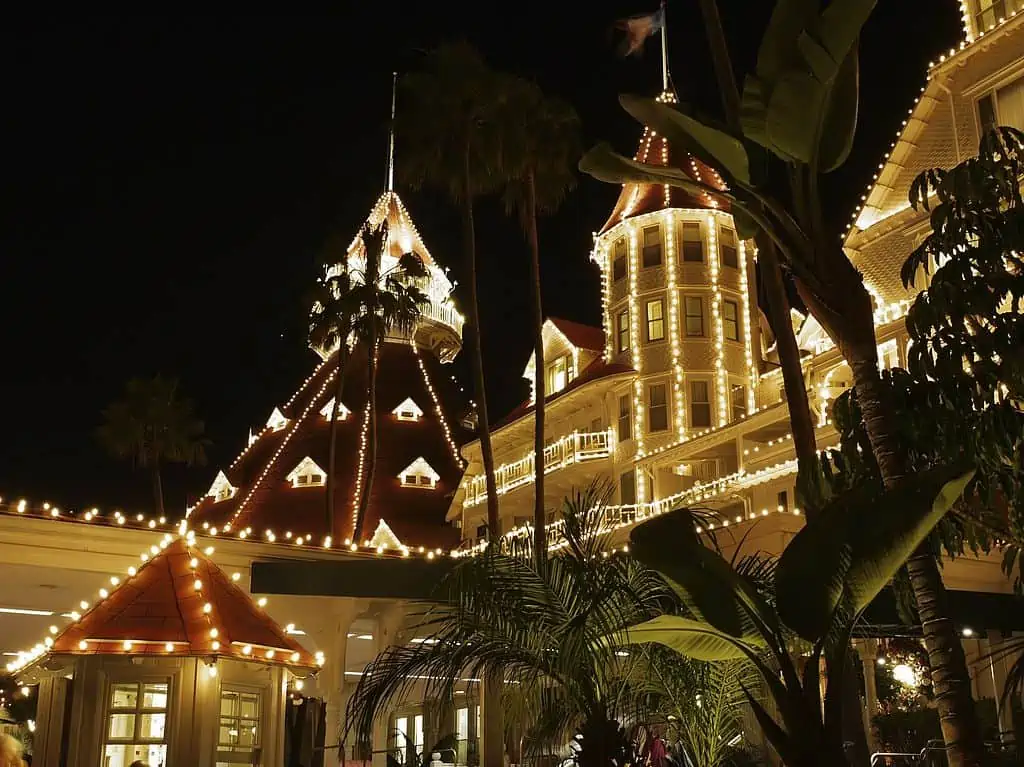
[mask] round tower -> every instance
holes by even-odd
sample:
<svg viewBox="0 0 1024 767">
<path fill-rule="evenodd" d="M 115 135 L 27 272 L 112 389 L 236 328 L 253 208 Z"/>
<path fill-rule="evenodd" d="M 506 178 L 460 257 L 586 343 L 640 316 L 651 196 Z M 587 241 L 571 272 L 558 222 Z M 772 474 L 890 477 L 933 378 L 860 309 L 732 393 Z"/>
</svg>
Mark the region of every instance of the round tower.
<svg viewBox="0 0 1024 767">
<path fill-rule="evenodd" d="M 695 195 L 668 185 L 626 184 L 607 222 L 596 236 L 591 258 L 601 267 L 606 361 L 631 365 L 637 372 L 630 395 L 619 398 L 620 423 L 627 414 L 631 425 L 630 438 L 620 441 L 618 461 L 651 454 L 731 421 L 753 409 L 757 372 L 754 361 L 754 247 L 738 238 L 730 211 L 708 195 Z M 704 185 L 723 190 L 725 186 L 718 172 L 686 153 L 675 155 L 665 139 L 646 127 L 634 159 L 645 164 L 678 167 Z M 636 487 L 638 503 L 647 500 L 642 482 Z M 675 104 L 675 95 L 666 91 L 658 100 Z"/>
<path fill-rule="evenodd" d="M 376 399 L 377 454 L 371 478 L 367 439 L 370 423 L 367 350 L 358 343 L 345 363 L 341 401 L 337 409 L 334 502 L 328 526 L 326 482 L 330 451 L 331 421 L 339 372 L 337 347 L 314 349 L 322 360 L 288 401 L 274 408 L 264 427 L 250 434 L 247 446 L 229 466 L 220 470 L 204 498 L 191 510 L 192 526 L 234 536 L 337 547 L 400 550 L 423 547 L 450 547 L 458 542 L 459 532 L 445 521 L 446 512 L 466 466 L 457 448 L 470 436 L 470 411 L 462 390 L 445 366 L 460 350 L 463 318 L 450 299 L 452 283 L 430 254 L 398 195 L 389 189 L 377 200 L 366 221 L 373 229 L 386 219 L 388 239 L 381 267 L 383 275 L 406 253 L 415 253 L 429 272 L 417 285 L 430 299 L 412 336 L 391 333 L 377 348 Z M 345 254 L 351 271 L 361 271 L 366 250 L 358 233 Z M 359 519 L 360 497 L 370 493 L 364 517 Z M 327 270 L 328 275 L 340 268 L 340 263 Z"/>
</svg>

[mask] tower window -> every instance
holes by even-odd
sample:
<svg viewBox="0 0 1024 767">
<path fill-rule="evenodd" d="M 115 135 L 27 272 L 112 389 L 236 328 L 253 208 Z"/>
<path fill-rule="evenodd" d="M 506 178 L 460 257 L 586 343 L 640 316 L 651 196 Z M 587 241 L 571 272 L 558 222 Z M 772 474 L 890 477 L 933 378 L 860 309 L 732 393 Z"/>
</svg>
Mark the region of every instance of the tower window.
<svg viewBox="0 0 1024 767">
<path fill-rule="evenodd" d="M 647 332 L 647 341 L 650 342 L 664 340 L 665 336 L 663 308 L 664 309 L 663 299 L 657 299 L 646 302 Z"/>
<path fill-rule="evenodd" d="M 777 493 L 777 512 L 787 512 L 789 509 L 788 492 L 784 490 Z"/>
<path fill-rule="evenodd" d="M 729 340 L 736 341 L 740 341 L 739 330 L 739 314 L 737 301 L 725 300 L 723 303 L 723 330 L 725 338 Z"/>
<path fill-rule="evenodd" d="M 636 505 L 636 477 L 635 472 L 631 470 L 622 474 L 620 478 L 620 504 L 627 505 Z"/>
<path fill-rule="evenodd" d="M 694 296 L 684 296 L 685 328 L 686 336 L 691 337 L 704 337 L 704 326 L 703 303 L 702 298 Z"/>
<path fill-rule="evenodd" d="M 573 363 L 571 355 L 563 355 L 554 361 L 548 368 L 548 377 L 547 382 L 548 394 L 552 394 L 563 390 L 566 386 L 574 377 Z"/>
<path fill-rule="evenodd" d="M 703 238 L 700 223 L 694 222 L 684 222 L 682 225 L 682 249 L 683 261 L 689 263 L 704 263 L 704 255 Z"/>
<path fill-rule="evenodd" d="M 631 404 L 629 395 L 621 395 L 619 399 L 618 428 L 618 440 L 621 442 L 632 438 L 632 429 Z"/>
<path fill-rule="evenodd" d="M 651 226 L 643 228 L 642 266 L 646 268 L 649 267 L 660 266 L 662 262 L 662 247 L 660 226 Z"/>
<path fill-rule="evenodd" d="M 649 387 L 649 398 L 648 411 L 649 431 L 653 432 L 660 431 L 668 430 L 668 410 L 666 384 L 656 384 Z"/>
<path fill-rule="evenodd" d="M 625 238 L 621 238 L 614 243 L 612 275 L 615 282 L 627 277 L 627 247 Z"/>
<path fill-rule="evenodd" d="M 734 230 L 722 227 L 720 231 L 719 239 L 720 247 L 721 262 L 723 266 L 733 268 L 738 268 L 738 249 Z"/>
<path fill-rule="evenodd" d="M 990 92 L 981 97 L 977 103 L 979 124 L 982 134 L 1000 125 L 1006 125 L 1020 129 L 1024 126 L 1024 77 L 1019 79 Z M 1020 0 L 1023 8 L 1024 0 Z"/>
<path fill-rule="evenodd" d="M 707 381 L 698 380 L 690 382 L 690 399 L 691 427 L 696 428 L 706 428 L 711 426 L 711 405 L 709 397 L 709 385 Z"/>
<path fill-rule="evenodd" d="M 629 349 L 630 345 L 630 336 L 629 315 L 628 310 L 624 310 L 618 314 L 618 351 L 623 352 Z"/>
<path fill-rule="evenodd" d="M 1008 17 L 1017 11 L 1024 10 L 1024 3 L 1019 0 L 974 0 L 975 9 L 975 23 L 976 33 L 983 33 L 989 31 L 1000 20 Z"/>
<path fill-rule="evenodd" d="M 427 489 L 432 489 L 436 487 L 440 477 L 434 469 L 426 462 L 424 458 L 419 457 L 403 470 L 399 476 L 402 487 L 415 487 Z"/>
<path fill-rule="evenodd" d="M 746 386 L 740 384 L 733 384 L 730 392 L 731 400 L 732 420 L 735 421 L 747 416 Z"/>
</svg>

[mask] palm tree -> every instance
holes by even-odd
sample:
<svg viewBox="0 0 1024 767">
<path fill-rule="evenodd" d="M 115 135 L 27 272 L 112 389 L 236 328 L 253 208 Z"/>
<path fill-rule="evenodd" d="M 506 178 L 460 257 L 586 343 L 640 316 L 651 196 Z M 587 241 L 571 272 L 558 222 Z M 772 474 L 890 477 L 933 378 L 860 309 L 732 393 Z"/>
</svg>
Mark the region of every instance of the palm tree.
<svg viewBox="0 0 1024 767">
<path fill-rule="evenodd" d="M 450 699 L 460 678 L 512 678 L 516 684 L 506 686 L 507 694 L 531 703 L 526 740 L 536 748 L 559 746 L 576 736 L 577 762 L 588 767 L 608 767 L 631 748 L 625 728 L 637 696 L 625 696 L 631 664 L 641 662 L 641 653 L 624 657 L 607 638 L 675 603 L 664 583 L 627 555 L 611 553 L 606 536 L 598 534 L 611 487 L 594 485 L 567 498 L 563 506 L 566 548 L 539 568 L 529 538 L 490 546 L 479 556 L 462 560 L 441 585 L 435 605 L 424 610 L 416 630 L 426 641 L 387 649 L 369 664 L 350 701 L 346 719 L 357 738 L 369 735 L 377 718 L 423 679 L 426 698 Z"/>
<path fill-rule="evenodd" d="M 183 463 L 190 466 L 205 463 L 205 450 L 210 442 L 203 437 L 204 423 L 195 416 L 193 402 L 179 397 L 177 379 L 167 379 L 158 375 L 150 379 L 132 379 L 127 383 L 123 398 L 109 405 L 102 413 L 104 423 L 97 429 L 97 437 L 102 446 L 114 457 L 129 460 L 135 466 L 149 470 L 152 478 L 154 502 L 157 514 L 164 515 L 165 510 L 161 468 L 164 463 Z"/>
<path fill-rule="evenodd" d="M 500 534 L 497 493 L 484 378 L 477 283 L 474 199 L 496 189 L 500 180 L 497 172 L 498 154 L 494 131 L 494 115 L 498 80 L 474 49 L 466 43 L 442 45 L 427 55 L 423 71 L 402 78 L 403 110 L 398 112 L 399 134 L 408 144 L 400 169 L 405 181 L 413 187 L 431 186 L 446 194 L 461 212 L 463 251 L 469 293 L 467 333 L 476 401 L 476 409 L 487 491 L 487 535 L 493 539 Z"/>
<path fill-rule="evenodd" d="M 535 84 L 516 78 L 508 78 L 508 86 L 502 90 L 506 98 L 501 124 L 502 146 L 502 175 L 508 179 L 504 197 L 506 211 L 517 216 L 525 232 L 530 252 L 531 294 L 531 322 L 534 342 L 535 462 L 534 554 L 541 559 L 546 555 L 546 511 L 544 502 L 545 398 L 545 382 L 541 280 L 537 221 L 538 213 L 553 213 L 576 184 L 574 169 L 580 154 L 579 119 L 574 109 L 562 100 L 545 96 Z"/>
<path fill-rule="evenodd" d="M 849 154 L 855 132 L 859 93 L 857 40 L 877 0 L 833 0 L 824 10 L 800 0 L 779 0 L 762 42 L 755 71 L 746 77 L 742 97 L 742 135 L 709 126 L 654 100 L 622 97 L 623 106 L 638 120 L 721 169 L 729 189 L 724 193 L 694 181 L 679 169 L 647 166 L 616 154 L 603 144 L 582 159 L 581 166 L 603 181 L 665 183 L 708 194 L 731 209 L 742 237 L 752 236 L 759 230 L 772 240 L 782 261 L 791 274 L 801 299 L 835 343 L 851 369 L 865 427 L 885 487 L 894 489 L 909 476 L 906 452 L 901 446 L 897 415 L 879 372 L 872 301 L 861 276 L 825 226 L 819 190 L 821 175 L 841 166 Z M 948 597 L 932 550 L 923 546 L 906 564 L 921 618 L 945 740 L 953 767 L 983 763 L 983 750 L 964 653 L 949 612 Z M 787 201 L 772 196 L 750 176 L 751 157 L 781 163 L 791 184 Z M 758 145 L 754 154 L 743 141 Z"/>
</svg>

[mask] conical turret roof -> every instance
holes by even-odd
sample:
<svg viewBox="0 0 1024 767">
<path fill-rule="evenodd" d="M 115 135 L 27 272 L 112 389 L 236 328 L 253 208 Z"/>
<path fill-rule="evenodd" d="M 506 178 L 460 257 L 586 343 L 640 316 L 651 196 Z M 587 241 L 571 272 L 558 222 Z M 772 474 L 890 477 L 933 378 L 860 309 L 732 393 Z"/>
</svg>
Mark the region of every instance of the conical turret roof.
<svg viewBox="0 0 1024 767">
<path fill-rule="evenodd" d="M 603 234 L 624 220 L 645 214 L 671 208 L 692 209 L 727 210 L 727 206 L 705 194 L 693 194 L 680 188 L 667 185 L 630 183 L 624 185 L 611 214 L 598 234 Z M 696 181 L 723 192 L 727 187 L 718 172 L 687 152 L 676 155 L 666 138 L 645 127 L 634 160 L 650 165 L 678 167 Z M 667 103 L 677 103 L 677 98 L 673 93 L 666 91 L 657 98 Z"/>
</svg>

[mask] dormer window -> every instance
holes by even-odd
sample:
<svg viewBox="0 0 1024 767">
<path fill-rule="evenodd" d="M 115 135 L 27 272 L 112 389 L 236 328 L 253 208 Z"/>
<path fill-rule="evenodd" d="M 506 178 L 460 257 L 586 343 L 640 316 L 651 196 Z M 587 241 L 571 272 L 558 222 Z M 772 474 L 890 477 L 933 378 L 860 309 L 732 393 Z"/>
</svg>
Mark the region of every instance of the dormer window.
<svg viewBox="0 0 1024 767">
<path fill-rule="evenodd" d="M 275 407 L 268 419 L 266 426 L 275 431 L 283 430 L 288 424 L 288 420 L 282 413 L 279 408 Z"/>
<path fill-rule="evenodd" d="M 287 475 L 286 479 L 291 482 L 293 488 L 314 487 L 323 486 L 325 483 L 326 474 L 324 470 L 317 465 L 311 458 L 307 456 Z"/>
<path fill-rule="evenodd" d="M 332 397 L 319 412 L 325 419 L 330 420 L 334 407 L 335 399 Z M 338 404 L 337 421 L 346 420 L 352 412 L 342 403 Z"/>
<path fill-rule="evenodd" d="M 424 414 L 421 408 L 410 397 L 405 400 L 396 407 L 392 412 L 399 421 L 418 421 L 422 418 Z"/>
<path fill-rule="evenodd" d="M 425 489 L 435 489 L 440 479 L 439 475 L 426 461 L 423 457 L 419 457 L 401 472 L 399 476 L 402 487 L 413 487 Z"/>
<path fill-rule="evenodd" d="M 404 548 L 403 545 L 392 530 L 382 518 L 369 542 L 369 546 L 373 548 L 382 548 L 390 550 L 399 550 Z"/>
<path fill-rule="evenodd" d="M 553 394 L 565 389 L 569 382 L 575 378 L 575 373 L 572 355 L 567 354 L 558 358 L 548 366 L 547 385 L 547 394 Z"/>
<path fill-rule="evenodd" d="M 230 499 L 237 493 L 237 488 L 231 485 L 223 471 L 220 471 L 211 485 L 206 495 L 213 498 L 214 502 L 218 502 Z"/>
</svg>

